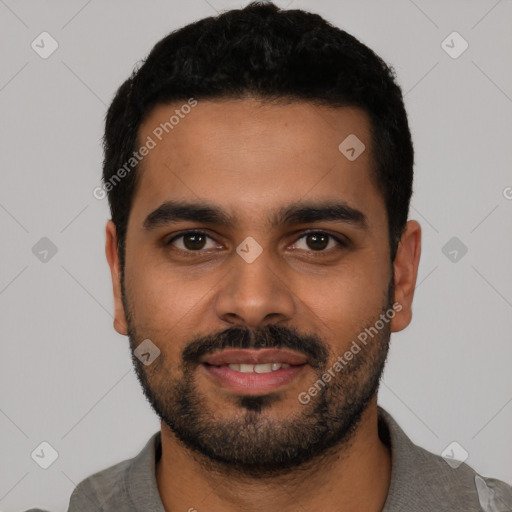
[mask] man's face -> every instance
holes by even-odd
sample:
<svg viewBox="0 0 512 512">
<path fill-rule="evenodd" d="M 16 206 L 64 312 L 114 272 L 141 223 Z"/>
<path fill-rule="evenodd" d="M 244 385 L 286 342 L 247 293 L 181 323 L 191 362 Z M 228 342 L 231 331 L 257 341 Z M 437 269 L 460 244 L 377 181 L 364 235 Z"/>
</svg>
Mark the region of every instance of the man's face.
<svg viewBox="0 0 512 512">
<path fill-rule="evenodd" d="M 375 324 L 394 302 L 386 210 L 383 199 L 373 180 L 369 120 L 363 112 L 355 108 L 323 109 L 302 102 L 270 106 L 251 100 L 202 101 L 158 142 L 152 131 L 171 117 L 179 104 L 157 106 L 141 127 L 138 139 L 144 143 L 149 135 L 158 143 L 144 159 L 128 225 L 122 313 L 116 312 L 116 329 L 130 336 L 132 350 L 146 338 L 159 348 L 160 356 L 147 367 L 134 357 L 138 377 L 149 400 L 170 432 L 191 448 L 227 466 L 236 464 L 239 471 L 270 473 L 313 459 L 341 441 L 348 441 L 365 408 L 374 397 L 387 352 L 392 323 L 387 321 L 349 361 L 304 404 L 298 399 L 348 350 L 361 332 Z M 353 133 L 367 148 L 352 162 L 337 146 Z M 169 202 L 166 212 L 156 209 Z"/>
</svg>

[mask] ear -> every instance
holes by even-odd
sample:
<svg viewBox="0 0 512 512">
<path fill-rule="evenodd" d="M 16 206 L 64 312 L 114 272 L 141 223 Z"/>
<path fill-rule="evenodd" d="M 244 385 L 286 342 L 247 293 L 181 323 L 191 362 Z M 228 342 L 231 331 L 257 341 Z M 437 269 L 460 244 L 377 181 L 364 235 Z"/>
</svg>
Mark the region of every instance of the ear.
<svg viewBox="0 0 512 512">
<path fill-rule="evenodd" d="M 412 220 L 407 222 L 405 230 L 398 245 L 396 256 L 393 264 L 394 274 L 394 301 L 400 305 L 402 309 L 398 310 L 391 322 L 391 326 L 392 332 L 397 332 L 402 330 L 408 326 L 412 318 L 412 305 L 417 276 L 421 250 L 421 227 L 418 222 Z"/>
<path fill-rule="evenodd" d="M 105 247 L 106 257 L 110 268 L 113 288 L 114 304 L 114 328 L 119 334 L 126 335 L 128 334 L 127 323 L 122 299 L 121 282 L 121 271 L 117 245 L 116 225 L 110 219 L 106 226 L 106 243 Z"/>
</svg>

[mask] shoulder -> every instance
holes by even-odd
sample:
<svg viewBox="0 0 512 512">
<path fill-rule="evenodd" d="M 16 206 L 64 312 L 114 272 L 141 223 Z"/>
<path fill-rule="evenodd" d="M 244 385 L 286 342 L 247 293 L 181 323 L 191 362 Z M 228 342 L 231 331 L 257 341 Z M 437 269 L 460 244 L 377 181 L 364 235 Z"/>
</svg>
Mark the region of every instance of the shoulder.
<svg viewBox="0 0 512 512">
<path fill-rule="evenodd" d="M 464 463 L 453 467 L 442 457 L 414 445 L 416 453 L 410 460 L 419 462 L 419 471 L 415 473 L 417 480 L 421 482 L 421 490 L 424 499 L 429 499 L 433 506 L 431 510 L 438 510 L 434 507 L 450 505 L 450 510 L 460 510 L 466 512 L 512 512 L 512 487 L 503 481 L 479 475 L 472 467 Z M 411 484 L 414 488 L 416 484 Z"/>
<path fill-rule="evenodd" d="M 102 507 L 115 505 L 116 507 L 130 504 L 125 485 L 127 471 L 128 471 L 133 459 L 129 459 L 119 463 L 96 473 L 88 477 L 79 483 L 75 488 L 70 498 L 69 507 L 68 512 L 81 512 L 85 510 L 95 510 L 100 511 L 111 510 Z M 24 512 L 48 512 L 48 511 L 37 508 L 33 508 Z"/>
<path fill-rule="evenodd" d="M 384 512 L 393 512 L 397 510 L 414 510 L 418 512 L 432 512 L 440 510 L 448 510 L 470 512 L 512 512 L 512 487 L 506 483 L 495 479 L 483 477 L 465 463 L 450 465 L 445 459 L 414 444 L 387 412 L 379 408 L 380 427 L 387 433 L 392 456 L 392 471 L 391 482 Z"/>
<path fill-rule="evenodd" d="M 484 512 L 508 512 L 512 511 L 512 487 L 504 482 L 493 478 L 483 478 L 477 475 L 475 478 L 475 484 L 476 486 L 480 504 Z"/>
<path fill-rule="evenodd" d="M 148 441 L 140 453 L 134 458 L 125 460 L 91 475 L 79 483 L 71 495 L 68 512 L 78 512 L 84 510 L 99 510 L 103 511 L 127 509 L 135 509 L 136 502 L 139 498 L 141 489 L 156 491 L 155 462 L 155 451 L 160 442 L 160 432 L 156 432 Z"/>
<path fill-rule="evenodd" d="M 111 466 L 88 477 L 79 483 L 71 495 L 70 500 L 69 511 L 72 512 L 83 509 L 86 505 L 92 509 L 99 508 L 100 510 L 103 505 L 112 503 L 119 504 L 126 504 L 128 497 L 125 484 L 127 473 L 131 465 L 133 459 L 129 459 Z"/>
</svg>

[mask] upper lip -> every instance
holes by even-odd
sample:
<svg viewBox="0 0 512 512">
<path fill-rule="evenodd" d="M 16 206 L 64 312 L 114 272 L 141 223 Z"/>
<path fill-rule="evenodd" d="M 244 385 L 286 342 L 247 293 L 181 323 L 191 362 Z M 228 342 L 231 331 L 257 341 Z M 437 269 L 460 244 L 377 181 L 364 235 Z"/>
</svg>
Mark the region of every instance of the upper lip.
<svg viewBox="0 0 512 512">
<path fill-rule="evenodd" d="M 251 364 L 274 363 L 286 363 L 292 365 L 301 365 L 307 363 L 307 357 L 294 351 L 283 349 L 226 349 L 206 356 L 201 359 L 201 363 L 205 363 L 216 366 L 232 364 Z"/>
</svg>

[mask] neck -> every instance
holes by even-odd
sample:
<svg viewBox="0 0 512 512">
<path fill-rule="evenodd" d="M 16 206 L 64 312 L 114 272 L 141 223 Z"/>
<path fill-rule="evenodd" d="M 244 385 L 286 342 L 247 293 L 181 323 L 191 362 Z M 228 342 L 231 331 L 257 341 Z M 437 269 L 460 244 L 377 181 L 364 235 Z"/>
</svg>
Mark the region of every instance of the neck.
<svg viewBox="0 0 512 512">
<path fill-rule="evenodd" d="M 313 512 L 329 510 L 344 512 L 360 511 L 379 512 L 383 508 L 389 487 L 391 472 L 391 457 L 388 449 L 379 438 L 376 398 L 363 414 L 356 432 L 349 442 L 336 447 L 318 461 L 314 461 L 306 468 L 299 468 L 279 477 L 260 479 L 241 476 L 235 478 L 232 472 L 212 471 L 175 437 L 166 425 L 162 423 L 162 456 L 157 464 L 156 475 L 160 496 L 166 511 L 182 510 L 202 512 L 233 512 L 241 510 L 252 512 L 260 511 L 264 507 L 267 512 L 296 512 L 298 503 L 301 509 Z"/>
</svg>

